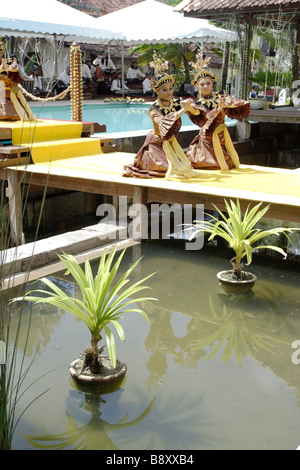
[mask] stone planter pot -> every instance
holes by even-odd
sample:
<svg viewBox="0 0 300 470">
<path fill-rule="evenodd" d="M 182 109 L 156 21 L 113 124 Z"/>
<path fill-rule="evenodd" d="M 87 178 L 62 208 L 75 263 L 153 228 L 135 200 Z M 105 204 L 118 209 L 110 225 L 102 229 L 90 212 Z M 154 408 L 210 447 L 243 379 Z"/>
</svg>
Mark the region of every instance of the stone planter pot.
<svg viewBox="0 0 300 470">
<path fill-rule="evenodd" d="M 267 100 L 264 98 L 255 98 L 253 99 L 249 99 L 250 107 L 250 109 L 258 110 L 259 109 L 268 109 L 268 107 Z"/>
<path fill-rule="evenodd" d="M 104 365 L 103 373 L 99 374 L 93 374 L 89 371 L 85 370 L 81 372 L 82 363 L 83 359 L 81 358 L 77 359 L 70 364 L 69 369 L 70 374 L 73 379 L 77 382 L 83 384 L 91 384 L 99 386 L 108 387 L 116 384 L 122 381 L 125 376 L 127 370 L 127 366 L 123 363 L 117 360 L 116 368 L 112 367 L 110 360 L 108 356 L 101 356 L 103 361 Z"/>
<path fill-rule="evenodd" d="M 251 273 L 245 272 L 245 279 L 240 281 L 232 279 L 231 278 L 233 271 L 229 270 L 230 271 L 223 271 L 218 273 L 217 276 L 220 284 L 225 292 L 232 294 L 242 294 L 251 291 L 257 279 L 255 275 Z"/>
</svg>

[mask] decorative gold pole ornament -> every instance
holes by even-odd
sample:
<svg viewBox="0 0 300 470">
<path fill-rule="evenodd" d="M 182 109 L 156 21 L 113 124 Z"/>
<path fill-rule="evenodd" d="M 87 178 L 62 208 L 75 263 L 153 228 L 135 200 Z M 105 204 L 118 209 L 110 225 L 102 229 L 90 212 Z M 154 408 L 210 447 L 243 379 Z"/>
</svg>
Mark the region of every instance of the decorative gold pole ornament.
<svg viewBox="0 0 300 470">
<path fill-rule="evenodd" d="M 70 76 L 71 92 L 72 114 L 71 121 L 82 121 L 82 104 L 83 98 L 82 75 L 82 63 L 80 46 L 75 42 L 71 45 L 70 54 Z"/>
</svg>

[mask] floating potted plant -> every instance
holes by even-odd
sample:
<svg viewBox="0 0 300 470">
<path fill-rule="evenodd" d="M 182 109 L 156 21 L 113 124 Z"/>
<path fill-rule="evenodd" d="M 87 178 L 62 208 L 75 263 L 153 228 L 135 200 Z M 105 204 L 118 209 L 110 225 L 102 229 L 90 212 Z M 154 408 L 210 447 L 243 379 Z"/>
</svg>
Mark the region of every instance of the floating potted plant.
<svg viewBox="0 0 300 470">
<path fill-rule="evenodd" d="M 125 340 L 124 330 L 119 321 L 125 313 L 132 312 L 140 313 L 149 322 L 148 316 L 142 309 L 133 307 L 133 302 L 146 302 L 151 304 L 150 300 L 157 300 L 148 297 L 132 299 L 133 295 L 149 287 L 141 285 L 154 274 L 152 274 L 125 288 L 130 279 L 127 279 L 140 261 L 135 262 L 116 282 L 116 276 L 122 259 L 126 250 L 123 250 L 116 262 L 113 264 L 116 246 L 107 257 L 105 250 L 101 257 L 96 275 L 94 278 L 89 260 L 87 260 L 83 269 L 72 255 L 64 254 L 58 257 L 65 265 L 67 269 L 66 274 L 71 274 L 81 291 L 82 299 L 72 297 L 63 292 L 59 287 L 47 278 L 39 279 L 52 291 L 39 290 L 29 291 L 25 296 L 13 299 L 13 301 L 29 301 L 37 303 L 46 303 L 71 313 L 86 324 L 91 334 L 91 342 L 84 353 L 70 365 L 69 370 L 72 377 L 77 381 L 83 383 L 95 383 L 101 385 L 110 385 L 116 383 L 124 377 L 127 369 L 126 365 L 117 360 L 115 341 L 111 326 L 115 328 L 121 340 Z M 98 347 L 98 343 L 102 338 L 103 330 L 105 334 L 109 356 L 102 355 L 104 347 Z M 41 296 L 35 296 L 38 292 Z"/>
<path fill-rule="evenodd" d="M 230 200 L 229 204 L 225 199 L 225 203 L 227 215 L 224 215 L 221 210 L 214 206 L 220 217 L 211 216 L 212 221 L 196 221 L 196 227 L 195 236 L 200 230 L 210 234 L 208 241 L 212 241 L 216 237 L 220 237 L 225 240 L 234 251 L 236 255 L 230 260 L 234 270 L 221 271 L 217 274 L 217 278 L 226 292 L 235 293 L 242 293 L 247 292 L 252 289 L 257 279 L 255 275 L 249 272 L 244 271 L 244 263 L 241 261 L 246 257 L 248 267 L 252 261 L 252 254 L 253 250 L 270 249 L 278 252 L 286 258 L 287 254 L 282 248 L 271 245 L 259 245 L 257 243 L 269 236 L 283 234 L 289 236 L 286 234 L 299 229 L 281 227 L 262 230 L 254 227 L 264 217 L 270 206 L 260 209 L 262 203 L 258 204 L 251 209 L 247 208 L 243 217 L 238 199 L 236 203 Z"/>
</svg>

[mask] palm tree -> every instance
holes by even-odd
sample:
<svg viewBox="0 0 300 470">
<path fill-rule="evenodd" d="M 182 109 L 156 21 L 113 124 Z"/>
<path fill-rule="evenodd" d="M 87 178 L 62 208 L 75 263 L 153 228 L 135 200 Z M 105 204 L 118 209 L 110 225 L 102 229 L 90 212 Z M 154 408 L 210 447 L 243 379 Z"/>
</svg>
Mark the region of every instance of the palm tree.
<svg viewBox="0 0 300 470">
<path fill-rule="evenodd" d="M 155 51 L 170 63 L 171 67 L 173 66 L 177 74 L 182 70 L 181 74 L 181 81 L 185 81 L 190 82 L 191 79 L 189 62 L 196 60 L 196 55 L 199 48 L 193 44 L 177 44 L 143 44 L 130 49 L 130 54 L 136 53 L 140 54 L 138 60 L 139 64 L 144 65 L 148 65 L 152 60 L 154 51 Z M 183 74 L 184 80 L 182 80 L 182 76 Z"/>
</svg>

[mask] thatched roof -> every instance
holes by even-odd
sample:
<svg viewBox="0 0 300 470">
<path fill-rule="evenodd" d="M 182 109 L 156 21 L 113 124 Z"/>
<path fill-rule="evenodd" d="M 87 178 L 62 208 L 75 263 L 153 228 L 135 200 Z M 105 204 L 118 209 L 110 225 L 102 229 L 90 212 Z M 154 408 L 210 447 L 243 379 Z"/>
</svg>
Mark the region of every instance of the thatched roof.
<svg viewBox="0 0 300 470">
<path fill-rule="evenodd" d="M 72 7 L 76 8 L 92 16 L 97 17 L 131 6 L 141 2 L 142 0 L 57 0 L 63 3 L 67 4 Z M 164 3 L 164 0 L 156 0 L 159 2 Z"/>
<path fill-rule="evenodd" d="M 249 13 L 262 14 L 264 15 L 268 13 L 277 13 L 280 7 L 283 14 L 300 13 L 300 0 L 183 0 L 177 7 L 178 10 L 183 11 L 186 16 L 198 17 L 210 19 L 213 18 L 223 18 L 230 14 L 244 15 Z"/>
</svg>

